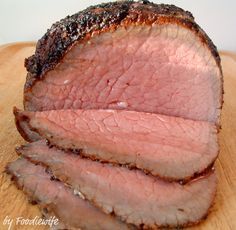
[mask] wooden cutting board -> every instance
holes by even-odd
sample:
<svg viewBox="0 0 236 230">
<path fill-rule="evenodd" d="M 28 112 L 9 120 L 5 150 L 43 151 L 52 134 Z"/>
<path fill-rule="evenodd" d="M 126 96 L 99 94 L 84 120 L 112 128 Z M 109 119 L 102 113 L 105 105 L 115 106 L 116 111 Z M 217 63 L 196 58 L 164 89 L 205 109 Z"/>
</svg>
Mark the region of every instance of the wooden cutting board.
<svg viewBox="0 0 236 230">
<path fill-rule="evenodd" d="M 4 168 L 7 162 L 14 161 L 17 157 L 14 148 L 25 142 L 23 140 L 16 130 L 12 113 L 12 107 L 15 106 L 22 108 L 22 96 L 26 73 L 24 66 L 24 58 L 29 56 L 35 51 L 35 43 L 26 42 L 0 46 L 0 137 L 0 226 L 0 230 L 8 229 L 8 226 L 2 224 L 6 215 L 15 221 L 17 217 L 21 217 L 32 219 L 36 216 L 40 216 L 39 208 L 28 203 L 26 196 L 14 186 L 9 177 L 4 172 Z M 190 229 L 209 230 L 221 230 L 236 229 L 236 55 L 225 52 L 221 53 L 225 85 L 224 104 L 222 118 L 222 129 L 220 135 L 220 143 L 221 149 L 219 158 L 216 163 L 216 167 L 219 180 L 218 190 L 215 203 L 209 216 L 205 222 Z M 21 226 L 17 225 L 11 229 L 48 229 L 41 226 Z"/>
</svg>

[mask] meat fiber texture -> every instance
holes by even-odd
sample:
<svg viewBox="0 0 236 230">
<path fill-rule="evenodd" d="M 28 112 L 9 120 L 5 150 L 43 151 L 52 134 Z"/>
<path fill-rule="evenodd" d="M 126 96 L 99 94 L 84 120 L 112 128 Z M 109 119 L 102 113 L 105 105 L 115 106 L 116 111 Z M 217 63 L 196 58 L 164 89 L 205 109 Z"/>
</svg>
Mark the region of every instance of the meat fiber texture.
<svg viewBox="0 0 236 230">
<path fill-rule="evenodd" d="M 48 139 L 50 143 L 63 149 L 69 149 L 80 150 L 80 154 L 95 159 L 118 164 L 125 164 L 131 167 L 135 167 L 159 177 L 171 180 L 186 180 L 201 173 L 212 165 L 218 154 L 217 133 L 216 127 L 212 124 L 208 122 L 194 121 L 181 118 L 140 112 L 113 110 L 57 110 L 38 112 L 32 112 L 15 110 L 16 121 L 18 129 L 27 140 L 34 141 L 41 139 Z"/>
<path fill-rule="evenodd" d="M 216 189 L 216 176 L 213 170 L 205 175 L 190 182 L 184 185 L 174 182 L 170 183 L 145 174 L 139 170 L 130 170 L 124 167 L 117 167 L 83 158 L 73 153 L 66 153 L 53 147 L 49 148 L 44 141 L 38 141 L 18 148 L 17 152 L 27 158 L 36 163 L 41 163 L 49 167 L 55 177 L 74 188 L 88 200 L 108 214 L 113 213 L 127 223 L 136 225 L 138 227 L 143 227 L 149 229 L 155 229 L 160 226 L 165 227 L 169 227 L 184 226 L 196 223 L 206 216 L 214 198 Z"/>
<path fill-rule="evenodd" d="M 67 229 L 74 230 L 78 229 L 95 230 L 102 230 L 100 229 L 109 230 L 113 229 L 116 230 L 129 230 L 128 226 L 112 216 L 105 214 L 85 200 L 74 194 L 73 190 L 66 187 L 59 181 L 52 180 L 52 175 L 47 173 L 44 167 L 37 165 L 37 166 L 22 158 L 7 165 L 7 172 L 12 175 L 14 180 L 19 188 L 20 188 L 30 197 L 33 202 L 37 202 L 46 214 L 55 215 L 59 218 L 60 222 L 54 226 L 54 229 Z"/>
<path fill-rule="evenodd" d="M 220 58 L 216 48 L 208 36 L 195 22 L 192 14 L 172 5 L 156 4 L 144 1 L 118 1 L 90 7 L 85 10 L 61 20 L 53 25 L 37 43 L 35 54 L 25 60 L 25 65 L 28 72 L 24 90 L 24 112 L 16 112 L 18 129 L 24 137 L 31 141 L 47 138 L 51 145 L 56 145 L 61 148 L 70 148 L 91 159 L 126 165 L 137 168 L 132 170 L 127 168 L 109 165 L 72 155 L 70 152 L 49 148 L 41 142 L 33 143 L 17 151 L 33 160 L 47 164 L 58 178 L 79 190 L 88 200 L 104 212 L 113 213 L 128 223 L 134 224 L 140 228 L 145 227 L 155 229 L 159 226 L 184 226 L 199 222 L 207 213 L 212 203 L 216 189 L 216 175 L 210 168 L 218 154 L 217 133 L 220 126 L 220 115 L 223 99 L 223 88 Z M 157 175 L 167 179 L 177 180 L 193 179 L 184 185 L 176 182 L 171 183 L 158 179 Z M 39 145 L 37 152 L 31 152 Z M 46 155 L 39 149 L 45 149 Z M 146 175 L 140 169 L 152 175 Z"/>
<path fill-rule="evenodd" d="M 122 109 L 163 114 L 191 119 L 208 121 L 219 124 L 219 119 L 222 102 L 222 75 L 219 56 L 215 46 L 202 29 L 195 23 L 192 14 L 172 5 L 159 5 L 146 1 L 140 2 L 124 1 L 96 5 L 54 24 L 38 43 L 35 54 L 26 60 L 26 66 L 28 74 L 24 92 L 24 105 L 26 110 L 79 109 Z"/>
</svg>

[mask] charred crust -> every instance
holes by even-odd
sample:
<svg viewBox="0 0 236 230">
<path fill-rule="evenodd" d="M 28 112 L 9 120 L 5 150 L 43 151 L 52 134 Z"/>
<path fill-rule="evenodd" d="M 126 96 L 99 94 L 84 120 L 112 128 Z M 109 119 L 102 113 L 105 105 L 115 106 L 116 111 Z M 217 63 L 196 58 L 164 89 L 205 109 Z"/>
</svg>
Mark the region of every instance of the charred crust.
<svg viewBox="0 0 236 230">
<path fill-rule="evenodd" d="M 29 118 L 26 116 L 20 113 L 22 112 L 16 107 L 13 107 L 13 113 L 15 117 L 15 121 L 16 127 L 18 131 L 21 135 L 26 141 L 30 142 L 32 141 L 31 139 L 22 127 L 21 124 L 25 122 L 28 124 L 29 124 Z M 21 147 L 17 147 L 19 148 L 16 148 L 16 152 L 18 153 Z"/>
<path fill-rule="evenodd" d="M 40 139 L 40 135 L 41 135 L 39 131 L 35 128 L 33 128 L 30 124 L 30 117 L 26 114 L 23 113 L 22 110 L 18 109 L 17 107 L 13 107 L 13 113 L 15 117 L 15 124 L 17 129 L 20 134 L 27 142 L 31 142 L 36 141 Z M 27 133 L 27 132 L 24 127 L 24 125 L 27 125 L 28 129 L 32 132 L 31 134 Z M 37 134 L 37 137 L 33 137 L 32 134 Z M 16 152 L 18 153 L 18 150 L 21 150 L 16 148 Z M 20 148 L 22 147 L 17 147 Z"/>
<path fill-rule="evenodd" d="M 159 175 L 153 175 L 148 171 L 144 169 L 140 169 L 138 168 L 133 164 L 132 163 L 128 164 L 120 164 L 117 162 L 112 162 L 98 159 L 96 156 L 87 155 L 84 151 L 80 149 L 78 154 L 76 150 L 70 151 L 72 150 L 59 147 L 57 145 L 50 143 L 50 148 L 54 148 L 55 150 L 62 151 L 66 152 L 66 154 L 78 155 L 78 157 L 93 160 L 91 161 L 96 161 L 102 164 L 111 165 L 117 167 L 125 167 L 129 169 L 130 170 L 140 170 L 147 175 L 153 176 L 161 180 L 163 180 L 172 183 L 176 183 L 176 182 L 183 186 L 187 185 L 203 177 L 206 177 L 210 175 L 215 170 L 214 167 L 214 163 L 217 158 L 217 157 L 205 168 L 202 170 L 198 172 L 196 172 L 188 177 L 180 179 L 173 178 L 171 177 L 167 177 Z M 16 151 L 19 156 L 22 156 L 31 162 L 35 164 L 39 164 L 47 168 L 44 170 L 51 175 L 52 175 L 52 173 L 48 167 L 48 165 L 34 160 L 29 157 L 24 155 L 22 153 L 26 147 L 31 145 L 29 143 L 28 145 L 24 145 L 16 148 Z M 48 141 L 45 140 L 46 144 Z"/>
<path fill-rule="evenodd" d="M 120 26 L 124 26 L 142 24 L 150 25 L 154 23 L 158 24 L 169 23 L 175 23 L 194 31 L 201 40 L 209 49 L 214 57 L 219 67 L 220 67 L 220 57 L 214 44 L 202 29 L 194 22 L 194 18 L 191 13 L 173 5 L 159 4 L 155 4 L 146 0 L 136 2 L 131 0 L 132 1 L 126 1 L 110 2 L 90 7 L 71 16 L 69 16 L 55 23 L 37 43 L 35 54 L 25 60 L 25 66 L 28 72 L 25 87 L 25 92 L 31 88 L 36 81 L 42 79 L 46 72 L 54 68 L 60 61 L 71 47 L 78 42 L 88 39 L 95 34 L 99 34 L 109 30 L 114 30 Z M 24 101 L 28 101 L 26 97 Z"/>
</svg>

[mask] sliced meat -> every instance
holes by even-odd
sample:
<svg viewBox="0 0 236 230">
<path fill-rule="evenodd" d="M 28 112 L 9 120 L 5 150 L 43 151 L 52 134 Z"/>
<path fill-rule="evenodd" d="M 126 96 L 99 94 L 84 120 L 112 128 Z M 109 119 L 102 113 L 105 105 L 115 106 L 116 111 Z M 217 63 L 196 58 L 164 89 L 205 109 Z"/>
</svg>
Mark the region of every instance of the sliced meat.
<svg viewBox="0 0 236 230">
<path fill-rule="evenodd" d="M 190 225 L 198 222 L 206 216 L 215 196 L 216 188 L 216 176 L 213 171 L 184 185 L 174 182 L 171 183 L 160 180 L 152 176 L 146 175 L 139 170 L 130 170 L 124 167 L 118 167 L 82 158 L 74 153 L 66 153 L 53 147 L 49 148 L 44 141 L 40 141 L 18 148 L 17 152 L 34 162 L 39 162 L 49 167 L 56 178 L 70 185 L 81 193 L 87 199 L 93 202 L 96 206 L 101 208 L 106 213 L 113 213 L 128 223 L 133 224 L 139 227 L 142 225 L 147 228 L 155 229 L 159 226 L 172 227 L 176 227 Z"/>
<path fill-rule="evenodd" d="M 123 1 L 108 3 L 92 7 L 55 23 L 39 41 L 34 55 L 26 60 L 26 66 L 28 73 L 24 94 L 24 102 L 25 110 L 31 110 L 36 111 L 58 109 L 121 109 L 156 113 L 196 120 L 202 120 L 218 123 L 222 101 L 222 75 L 220 65 L 220 59 L 216 48 L 202 29 L 194 22 L 194 18 L 190 13 L 172 5 L 156 4 L 145 1 L 140 2 L 128 1 Z"/>
<path fill-rule="evenodd" d="M 7 172 L 12 175 L 18 187 L 24 191 L 32 200 L 37 202 L 43 210 L 57 216 L 62 223 L 59 224 L 64 226 L 63 229 L 83 229 L 92 230 L 90 229 L 99 230 L 104 229 L 109 230 L 113 229 L 122 230 L 129 229 L 127 225 L 123 223 L 113 216 L 105 214 L 88 202 L 78 196 L 75 196 L 72 190 L 64 186 L 60 181 L 51 180 L 51 175 L 45 172 L 45 168 L 39 165 L 36 166 L 25 159 L 19 159 L 7 165 Z M 54 229 L 59 229 L 57 224 Z"/>
<path fill-rule="evenodd" d="M 194 121 L 181 118 L 140 112 L 113 110 L 58 110 L 38 112 L 34 112 L 20 111 L 15 109 L 16 122 L 20 131 L 27 140 L 34 141 L 41 138 L 47 138 L 51 144 L 64 149 L 80 149 L 80 153 L 91 158 L 113 163 L 126 164 L 138 168 L 155 175 L 172 180 L 182 180 L 190 178 L 195 174 L 201 173 L 213 163 L 216 158 L 218 153 L 217 132 L 215 126 L 208 122 Z"/>
</svg>

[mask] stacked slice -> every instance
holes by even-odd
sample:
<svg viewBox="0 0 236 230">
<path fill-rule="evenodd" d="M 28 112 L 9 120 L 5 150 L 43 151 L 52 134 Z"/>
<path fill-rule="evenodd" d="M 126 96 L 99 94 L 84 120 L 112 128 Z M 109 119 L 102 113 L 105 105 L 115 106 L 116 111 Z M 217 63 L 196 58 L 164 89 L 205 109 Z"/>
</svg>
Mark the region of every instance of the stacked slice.
<svg viewBox="0 0 236 230">
<path fill-rule="evenodd" d="M 33 203 L 38 203 L 44 215 L 47 217 L 56 215 L 62 222 L 60 220 L 60 226 L 56 225 L 53 227 L 63 229 L 87 229 L 102 230 L 100 229 L 108 230 L 115 229 L 113 230 L 129 229 L 129 227 L 111 215 L 107 215 L 96 208 L 87 201 L 74 195 L 77 194 L 57 180 L 52 180 L 52 175 L 45 170 L 45 168 L 39 165 L 35 165 L 24 159 L 19 159 L 7 165 L 7 172 L 12 175 L 18 187 L 24 191 L 29 196 Z"/>
<path fill-rule="evenodd" d="M 25 61 L 28 74 L 24 92 L 25 111 L 14 109 L 17 129 L 29 143 L 16 149 L 21 158 L 7 166 L 7 171 L 13 176 L 18 185 L 33 199 L 39 202 L 40 207 L 45 207 L 50 215 L 56 215 L 64 228 L 75 229 L 156 229 L 160 227 L 175 227 L 191 225 L 200 222 L 208 213 L 216 192 L 216 177 L 213 166 L 219 150 L 217 138 L 222 100 L 222 76 L 219 56 L 215 47 L 203 30 L 196 24 L 190 13 L 172 5 L 158 5 L 144 1 L 120 1 L 91 7 L 56 23 L 38 43 L 35 54 Z"/>
<path fill-rule="evenodd" d="M 137 226 L 145 225 L 149 228 L 154 228 L 157 226 L 172 226 L 183 225 L 187 223 L 195 223 L 206 216 L 209 208 L 214 198 L 216 186 L 216 174 L 211 170 L 203 176 L 199 177 L 184 185 L 174 182 L 171 183 L 163 181 L 150 175 L 145 175 L 141 170 L 130 170 L 125 167 L 113 166 L 83 158 L 71 152 L 64 152 L 53 147 L 49 148 L 44 141 L 38 141 L 18 148 L 17 152 L 34 163 L 40 163 L 50 168 L 53 175 L 61 181 L 69 185 L 83 198 L 88 200 L 107 214 L 114 214 L 127 223 L 131 223 Z"/>
<path fill-rule="evenodd" d="M 109 110 L 55 110 L 38 112 L 20 111 L 16 109 L 14 111 L 19 132 L 29 141 L 36 141 L 42 139 L 46 139 L 53 145 L 63 149 L 80 150 L 80 154 L 89 158 L 117 164 L 123 164 L 140 169 L 155 176 L 172 180 L 187 180 L 195 175 L 203 172 L 207 169 L 212 166 L 218 154 L 217 133 L 216 127 L 212 123 L 201 121 L 194 121 L 181 118 L 140 112 Z"/>
</svg>

